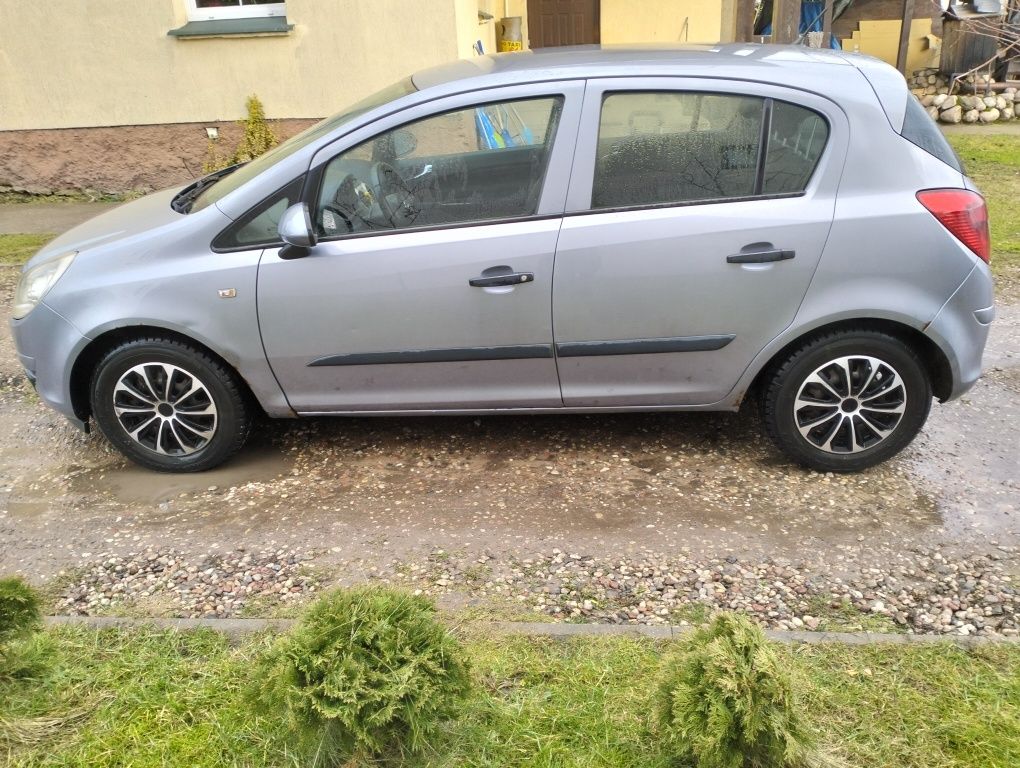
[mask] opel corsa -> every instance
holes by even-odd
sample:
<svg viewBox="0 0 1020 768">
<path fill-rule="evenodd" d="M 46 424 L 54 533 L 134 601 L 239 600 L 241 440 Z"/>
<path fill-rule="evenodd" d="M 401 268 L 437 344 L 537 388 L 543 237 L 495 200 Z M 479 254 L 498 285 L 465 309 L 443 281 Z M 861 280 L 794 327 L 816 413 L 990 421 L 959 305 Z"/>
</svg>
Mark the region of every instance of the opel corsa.
<svg viewBox="0 0 1020 768">
<path fill-rule="evenodd" d="M 158 471 L 198 471 L 218 465 L 241 448 L 256 416 L 531 413 L 735 410 L 748 398 L 760 402 L 767 433 L 792 460 L 821 471 L 855 471 L 890 458 L 916 437 L 934 399 L 952 400 L 975 384 L 993 311 L 986 206 L 955 155 L 895 69 L 868 57 L 795 48 L 727 45 L 662 49 L 566 49 L 478 58 L 423 71 L 318 124 L 251 162 L 118 207 L 56 238 L 26 264 L 16 294 L 12 324 L 21 362 L 43 399 L 82 429 L 93 419 L 112 444 L 135 462 Z"/>
</svg>

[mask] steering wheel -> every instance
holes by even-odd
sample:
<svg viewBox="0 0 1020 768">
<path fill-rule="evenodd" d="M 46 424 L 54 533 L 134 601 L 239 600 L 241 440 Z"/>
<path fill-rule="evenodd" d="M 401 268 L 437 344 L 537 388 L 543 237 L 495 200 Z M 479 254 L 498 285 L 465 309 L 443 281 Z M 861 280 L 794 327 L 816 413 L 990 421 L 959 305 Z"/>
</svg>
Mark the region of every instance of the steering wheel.
<svg viewBox="0 0 1020 768">
<path fill-rule="evenodd" d="M 409 227 L 421 212 L 419 202 L 402 177 L 392 166 L 384 162 L 375 162 L 370 171 L 370 180 L 380 212 L 385 223 L 395 228 Z"/>
<path fill-rule="evenodd" d="M 364 222 L 367 227 L 371 225 L 374 198 L 367 185 L 358 179 L 354 174 L 348 173 L 338 186 L 332 200 L 323 205 L 320 212 L 320 222 L 323 232 L 328 235 L 340 233 L 342 227 L 348 232 L 355 232 L 355 222 Z"/>
</svg>

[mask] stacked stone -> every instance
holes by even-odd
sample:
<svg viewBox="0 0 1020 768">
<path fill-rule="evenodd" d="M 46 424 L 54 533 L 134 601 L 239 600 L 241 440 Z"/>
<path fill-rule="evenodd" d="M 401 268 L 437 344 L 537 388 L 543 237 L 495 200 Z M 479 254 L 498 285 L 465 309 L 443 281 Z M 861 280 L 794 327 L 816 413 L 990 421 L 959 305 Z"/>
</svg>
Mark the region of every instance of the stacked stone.
<svg viewBox="0 0 1020 768">
<path fill-rule="evenodd" d="M 969 95 L 949 95 L 949 81 L 932 68 L 917 71 L 910 82 L 912 92 L 926 109 L 932 118 L 947 123 L 990 123 L 1002 120 L 1014 120 L 1020 110 L 1017 88 L 1010 87 L 999 93 L 992 92 L 991 86 L 995 81 L 987 74 L 969 76 L 960 81 L 974 87 L 977 93 Z"/>
<path fill-rule="evenodd" d="M 937 69 L 929 68 L 916 71 L 913 77 L 908 80 L 908 84 L 914 94 L 920 98 L 926 95 L 934 95 L 948 92 L 948 78 L 942 76 Z"/>
</svg>

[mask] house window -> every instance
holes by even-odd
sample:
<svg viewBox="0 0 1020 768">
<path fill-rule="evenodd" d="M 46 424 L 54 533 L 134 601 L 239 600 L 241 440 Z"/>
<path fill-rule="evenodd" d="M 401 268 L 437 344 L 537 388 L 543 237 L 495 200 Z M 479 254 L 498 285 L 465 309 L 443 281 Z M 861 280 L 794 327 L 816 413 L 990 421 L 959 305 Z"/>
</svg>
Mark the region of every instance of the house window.
<svg viewBox="0 0 1020 768">
<path fill-rule="evenodd" d="M 285 3 L 280 0 L 187 0 L 188 21 L 202 21 L 259 17 L 285 16 Z"/>
</svg>

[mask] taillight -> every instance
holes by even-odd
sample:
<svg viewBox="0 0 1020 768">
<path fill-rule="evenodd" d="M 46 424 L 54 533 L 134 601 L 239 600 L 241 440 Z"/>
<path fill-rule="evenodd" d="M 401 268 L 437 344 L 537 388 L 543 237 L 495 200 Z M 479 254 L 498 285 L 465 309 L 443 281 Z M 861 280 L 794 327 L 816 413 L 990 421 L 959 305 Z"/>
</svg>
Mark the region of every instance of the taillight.
<svg viewBox="0 0 1020 768">
<path fill-rule="evenodd" d="M 990 238 L 987 209 L 986 204 L 982 196 L 975 192 L 963 189 L 932 189 L 918 192 L 916 196 L 919 201 L 936 219 L 986 263 L 990 260 Z"/>
</svg>

